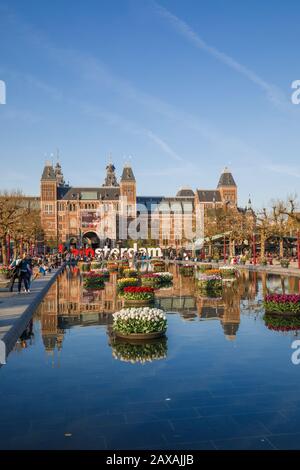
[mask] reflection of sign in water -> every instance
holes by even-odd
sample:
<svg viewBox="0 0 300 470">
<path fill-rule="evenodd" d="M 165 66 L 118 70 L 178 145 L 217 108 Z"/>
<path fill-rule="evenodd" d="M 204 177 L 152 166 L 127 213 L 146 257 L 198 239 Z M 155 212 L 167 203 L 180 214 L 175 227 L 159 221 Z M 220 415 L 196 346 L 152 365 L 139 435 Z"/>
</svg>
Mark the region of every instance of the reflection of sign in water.
<svg viewBox="0 0 300 470">
<path fill-rule="evenodd" d="M 6 364 L 6 347 L 5 343 L 1 340 L 0 341 L 0 364 Z"/>
</svg>

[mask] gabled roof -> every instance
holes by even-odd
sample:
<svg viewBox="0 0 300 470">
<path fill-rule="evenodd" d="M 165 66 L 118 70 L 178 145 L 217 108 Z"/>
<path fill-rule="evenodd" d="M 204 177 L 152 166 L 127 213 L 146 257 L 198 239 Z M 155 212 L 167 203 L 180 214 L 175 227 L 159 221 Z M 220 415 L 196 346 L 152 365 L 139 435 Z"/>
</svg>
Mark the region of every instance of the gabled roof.
<svg viewBox="0 0 300 470">
<path fill-rule="evenodd" d="M 134 182 L 136 181 L 134 176 L 133 171 L 130 165 L 125 165 L 123 169 L 122 175 L 121 178 L 121 182 L 126 182 L 130 181 Z"/>
<path fill-rule="evenodd" d="M 202 202 L 222 202 L 221 195 L 219 190 L 207 190 L 197 189 L 197 193 L 199 201 Z"/>
<path fill-rule="evenodd" d="M 233 177 L 231 172 L 229 171 L 227 167 L 226 166 L 222 173 L 219 180 L 218 187 L 231 186 L 236 186 L 236 184 Z"/>
<path fill-rule="evenodd" d="M 120 193 L 120 187 L 105 187 L 98 188 L 93 188 L 89 187 L 85 188 L 78 188 L 74 187 L 68 188 L 68 191 L 62 195 L 61 199 L 66 200 L 85 200 L 83 201 L 92 200 L 115 200 L 119 199 Z"/>
<path fill-rule="evenodd" d="M 193 198 L 195 195 L 192 189 L 188 188 L 182 188 L 177 192 L 176 197 Z"/>
</svg>

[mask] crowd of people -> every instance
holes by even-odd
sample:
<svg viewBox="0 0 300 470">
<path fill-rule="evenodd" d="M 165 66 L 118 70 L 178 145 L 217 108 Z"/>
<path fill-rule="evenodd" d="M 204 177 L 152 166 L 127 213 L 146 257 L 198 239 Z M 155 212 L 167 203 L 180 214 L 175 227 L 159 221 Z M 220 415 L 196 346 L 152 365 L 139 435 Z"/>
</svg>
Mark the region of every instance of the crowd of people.
<svg viewBox="0 0 300 470">
<path fill-rule="evenodd" d="M 23 292 L 29 295 L 31 286 L 33 280 L 42 275 L 46 275 L 47 272 L 51 272 L 51 270 L 60 266 L 62 259 L 59 255 L 35 256 L 34 257 L 27 253 L 23 253 L 22 255 L 17 255 L 15 259 L 9 264 L 10 279 L 9 288 L 10 292 L 13 292 L 15 283 L 17 283 L 17 291 L 20 295 L 23 285 Z"/>
<path fill-rule="evenodd" d="M 10 273 L 10 280 L 9 289 L 12 293 L 17 280 L 17 290 L 20 294 L 23 286 L 24 293 L 30 293 L 31 284 L 34 279 L 51 271 L 52 269 L 57 268 L 63 263 L 69 266 L 75 266 L 80 261 L 90 262 L 94 260 L 100 261 L 115 260 L 121 258 L 114 255 L 105 256 L 102 254 L 96 256 L 88 255 L 76 255 L 68 250 L 63 251 L 65 252 L 40 256 L 32 256 L 25 252 L 22 256 L 18 255 L 9 265 Z M 217 261 L 213 257 L 209 257 L 202 251 L 199 253 L 195 254 L 187 250 L 183 250 L 177 251 L 173 249 L 163 250 L 163 258 L 175 261 L 192 261 L 196 262 L 207 261 Z M 140 261 L 143 262 L 148 261 L 152 258 L 147 253 L 141 252 L 134 252 L 132 261 L 134 265 Z M 232 264 L 245 264 L 246 258 L 245 254 L 241 254 L 230 258 L 227 257 L 226 262 Z M 272 265 L 275 257 L 273 253 L 266 253 L 265 258 L 268 264 Z M 121 259 L 127 259 L 128 255 L 125 251 Z M 254 261 L 251 257 L 246 259 L 251 265 Z M 260 261 L 258 256 L 257 262 Z"/>
</svg>

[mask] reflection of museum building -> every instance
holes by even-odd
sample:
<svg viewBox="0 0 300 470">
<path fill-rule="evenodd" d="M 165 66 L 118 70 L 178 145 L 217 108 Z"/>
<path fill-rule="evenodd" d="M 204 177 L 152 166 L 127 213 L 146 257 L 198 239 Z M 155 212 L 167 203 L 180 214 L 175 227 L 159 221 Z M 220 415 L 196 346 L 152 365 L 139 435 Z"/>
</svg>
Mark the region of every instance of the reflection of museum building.
<svg viewBox="0 0 300 470">
<path fill-rule="evenodd" d="M 38 308 L 37 317 L 41 323 L 41 331 L 45 349 L 49 354 L 61 350 L 66 330 L 75 326 L 102 325 L 107 326 L 112 324 L 112 314 L 122 308 L 122 300 L 118 299 L 116 291 L 117 273 L 111 273 L 109 281 L 105 283 L 104 289 L 93 291 L 83 289 L 82 279 L 76 266 L 58 277 L 56 282 L 51 286 L 46 296 Z M 191 278 L 181 276 L 177 267 L 171 264 L 170 269 L 173 275 L 173 283 L 172 287 L 156 291 L 156 306 L 162 308 L 166 311 L 177 313 L 185 320 L 218 321 L 227 339 L 232 340 L 236 337 L 240 321 L 240 300 L 243 294 L 243 286 L 241 282 L 234 293 L 231 289 L 225 289 L 223 299 L 208 299 L 198 296 L 195 290 L 195 285 Z"/>
<path fill-rule="evenodd" d="M 173 287 L 166 289 L 160 289 L 156 294 L 158 305 L 166 311 L 179 313 L 184 320 L 216 320 L 220 322 L 225 336 L 228 340 L 234 340 L 237 334 L 240 322 L 240 301 L 244 291 L 244 287 L 243 283 L 235 283 L 235 286 L 224 287 L 222 298 L 207 298 L 197 295 L 197 290 L 195 284 L 195 280 L 188 277 L 180 276 L 178 266 L 171 265 L 170 270 L 173 275 Z"/>
<path fill-rule="evenodd" d="M 125 165 L 119 182 L 115 174 L 115 168 L 113 164 L 108 164 L 106 168 L 106 177 L 102 186 L 90 188 L 86 187 L 72 187 L 65 183 L 61 167 L 59 163 L 54 167 L 48 162 L 44 168 L 41 180 L 41 218 L 46 240 L 55 243 L 73 243 L 79 245 L 83 243 L 90 244 L 94 247 L 108 243 L 110 239 L 112 247 L 122 238 L 128 238 L 119 235 L 126 217 L 126 224 L 135 220 L 143 221 L 151 210 L 153 215 L 153 205 L 157 208 L 156 214 L 152 216 L 153 226 L 157 236 L 151 238 L 159 239 L 160 246 L 176 247 L 187 246 L 186 227 L 195 228 L 195 219 L 202 220 L 206 209 L 230 205 L 237 208 L 237 186 L 231 174 L 226 168 L 221 175 L 217 189 L 211 190 L 197 189 L 195 192 L 187 188 L 179 190 L 175 197 L 154 196 L 150 197 L 136 195 L 136 182 L 133 171 L 129 165 Z M 151 239 L 150 229 L 146 235 L 139 237 L 143 239 Z"/>
</svg>

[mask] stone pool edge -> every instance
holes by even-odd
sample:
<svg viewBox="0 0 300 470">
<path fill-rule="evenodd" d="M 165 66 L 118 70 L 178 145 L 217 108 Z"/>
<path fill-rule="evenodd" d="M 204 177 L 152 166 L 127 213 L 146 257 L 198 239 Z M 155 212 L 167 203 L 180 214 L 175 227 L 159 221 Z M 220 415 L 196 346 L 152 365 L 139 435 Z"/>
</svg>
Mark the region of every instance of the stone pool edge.
<svg viewBox="0 0 300 470">
<path fill-rule="evenodd" d="M 35 311 L 47 293 L 49 289 L 56 279 L 58 275 L 62 272 L 66 265 L 63 265 L 57 269 L 57 270 L 39 292 L 37 292 L 32 301 L 25 309 L 24 311 L 11 327 L 5 334 L 0 341 L 0 367 L 6 364 L 6 360 L 9 354 L 14 347 L 18 339 L 27 326 Z"/>
</svg>

